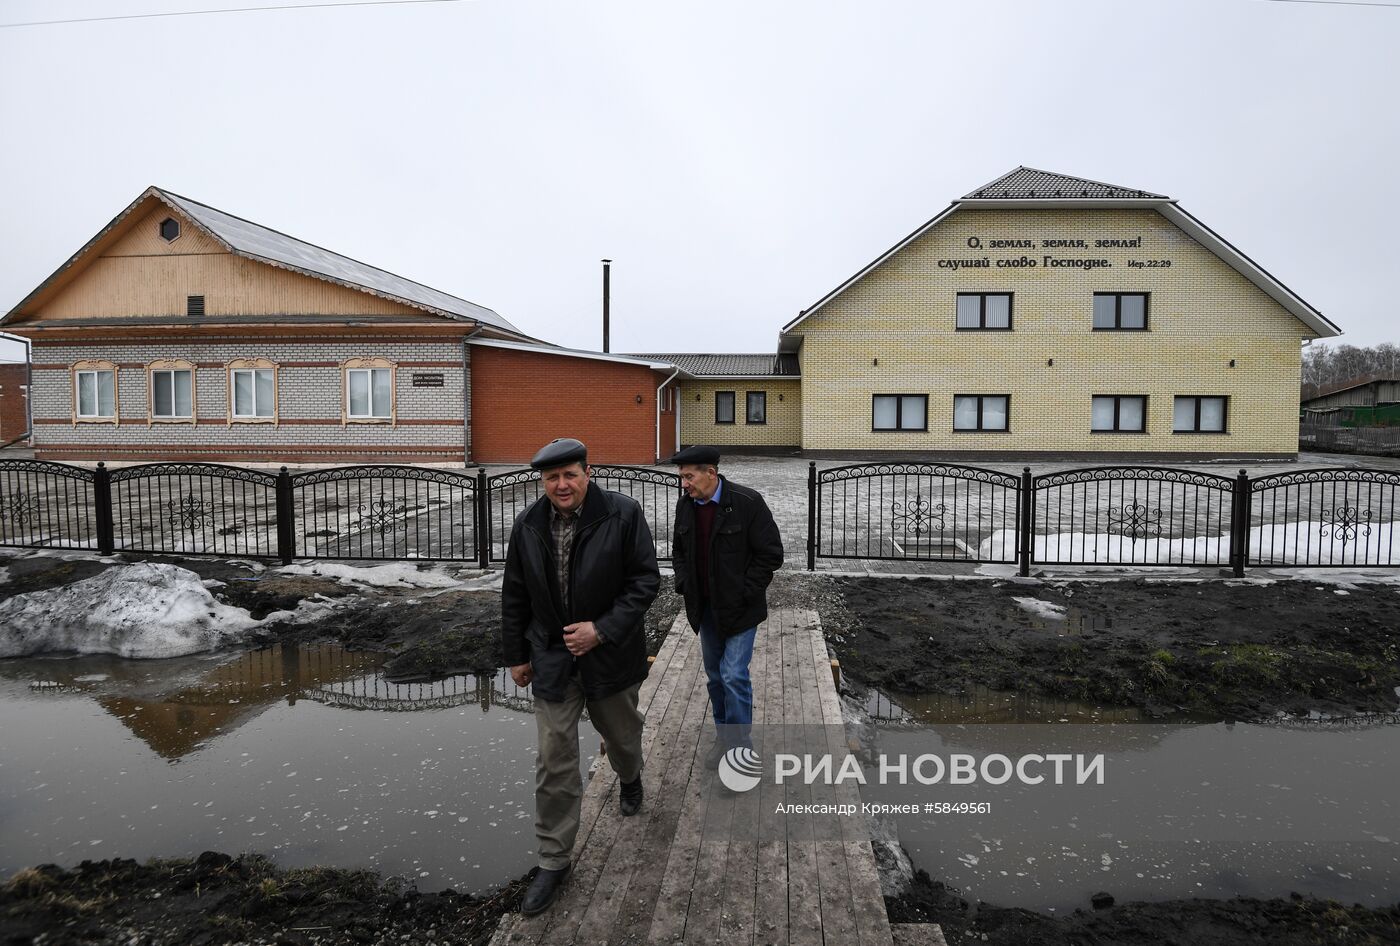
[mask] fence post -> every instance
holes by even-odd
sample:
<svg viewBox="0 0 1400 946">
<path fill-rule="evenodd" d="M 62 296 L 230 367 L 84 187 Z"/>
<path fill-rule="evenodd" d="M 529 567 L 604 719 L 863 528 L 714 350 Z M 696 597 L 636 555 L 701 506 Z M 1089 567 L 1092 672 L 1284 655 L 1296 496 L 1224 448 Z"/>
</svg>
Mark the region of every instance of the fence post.
<svg viewBox="0 0 1400 946">
<path fill-rule="evenodd" d="M 294 507 L 291 477 L 286 466 L 282 466 L 279 471 L 276 487 L 276 511 L 278 555 L 283 565 L 291 565 L 295 552 Z"/>
<path fill-rule="evenodd" d="M 1019 576 L 1024 577 L 1029 576 L 1033 547 L 1034 530 L 1033 525 L 1034 497 L 1034 482 L 1030 467 L 1026 465 L 1023 469 L 1019 493 L 1019 520 L 1017 532 L 1017 551 L 1019 559 Z"/>
<path fill-rule="evenodd" d="M 475 492 L 475 512 L 477 519 L 475 534 L 477 543 L 478 566 L 485 570 L 489 565 L 490 544 L 489 525 L 489 513 L 490 509 L 488 479 L 484 468 L 478 468 Z"/>
<path fill-rule="evenodd" d="M 808 518 L 807 541 L 807 568 L 810 572 L 815 570 L 815 561 L 817 545 L 817 540 L 815 532 L 817 520 L 816 509 L 817 487 L 816 465 L 814 461 L 809 461 L 808 482 Z"/>
<path fill-rule="evenodd" d="M 110 555 L 114 553 L 114 524 L 112 514 L 112 504 L 110 472 L 100 460 L 94 472 L 93 491 L 94 489 L 96 538 L 99 554 Z"/>
<path fill-rule="evenodd" d="M 1248 537 L 1251 518 L 1251 507 L 1252 494 L 1250 480 L 1245 470 L 1241 469 L 1235 481 L 1232 496 L 1231 562 L 1235 577 L 1244 577 L 1248 556 Z"/>
</svg>

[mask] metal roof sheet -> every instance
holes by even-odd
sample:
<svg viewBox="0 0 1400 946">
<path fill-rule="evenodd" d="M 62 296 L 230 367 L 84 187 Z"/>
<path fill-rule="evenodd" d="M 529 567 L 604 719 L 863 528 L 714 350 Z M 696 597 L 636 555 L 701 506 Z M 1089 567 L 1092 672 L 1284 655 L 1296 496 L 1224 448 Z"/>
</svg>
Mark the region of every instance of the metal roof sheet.
<svg viewBox="0 0 1400 946">
<path fill-rule="evenodd" d="M 667 361 L 677 365 L 688 373 L 698 377 L 799 377 L 800 372 L 796 355 L 765 353 L 752 354 L 748 353 L 656 353 L 631 355 L 633 357 L 657 359 Z"/>
<path fill-rule="evenodd" d="M 1169 199 L 1164 195 L 1023 166 L 1019 166 L 1008 173 L 964 196 L 963 200 L 988 199 L 1058 199 L 1062 198 Z"/>
<path fill-rule="evenodd" d="M 521 335 L 525 334 L 493 310 L 309 243 L 160 188 L 151 188 L 166 202 L 187 215 L 236 252 L 429 309 L 491 325 Z"/>
</svg>

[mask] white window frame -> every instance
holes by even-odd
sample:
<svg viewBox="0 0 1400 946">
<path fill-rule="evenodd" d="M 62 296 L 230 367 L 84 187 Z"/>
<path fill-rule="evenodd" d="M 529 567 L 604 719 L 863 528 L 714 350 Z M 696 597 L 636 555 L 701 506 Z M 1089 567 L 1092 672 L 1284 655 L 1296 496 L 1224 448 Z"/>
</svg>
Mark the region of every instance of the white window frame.
<svg viewBox="0 0 1400 946">
<path fill-rule="evenodd" d="M 77 362 L 70 366 L 70 381 L 72 393 L 71 420 L 74 426 L 80 423 L 120 424 L 120 376 L 118 368 L 113 362 L 102 360 L 85 360 Z M 112 413 L 107 415 L 99 414 L 85 414 L 81 413 L 80 374 L 98 374 L 104 372 L 111 372 L 113 393 Z M 97 405 L 100 412 L 100 396 L 97 397 Z"/>
<path fill-rule="evenodd" d="M 342 418 L 344 423 L 395 424 L 397 407 L 396 384 L 396 364 L 382 358 L 356 358 L 344 362 L 341 367 L 342 391 Z M 365 374 L 369 386 L 367 391 L 370 414 L 351 413 L 351 378 L 358 374 Z M 376 369 L 388 372 L 389 403 L 385 414 L 375 414 L 373 374 Z"/>
<path fill-rule="evenodd" d="M 196 424 L 198 412 L 197 373 L 194 365 L 187 360 L 163 360 L 149 363 L 146 367 L 147 393 L 147 412 L 148 424 L 163 423 L 181 423 Z M 174 376 L 181 372 L 188 373 L 190 380 L 190 413 L 186 415 L 178 414 L 156 414 L 156 376 L 168 373 L 171 377 L 171 406 L 173 410 L 177 407 Z"/>
<path fill-rule="evenodd" d="M 227 414 L 229 423 L 252 424 L 278 424 L 280 394 L 279 387 L 280 380 L 278 366 L 270 360 L 260 359 L 240 359 L 227 363 L 227 389 L 228 393 Z M 247 373 L 253 376 L 254 414 L 246 414 L 237 412 L 236 376 L 241 373 Z M 257 373 L 261 371 L 270 372 L 272 384 L 271 403 L 271 411 L 268 415 L 255 413 L 258 406 L 257 395 Z"/>
</svg>

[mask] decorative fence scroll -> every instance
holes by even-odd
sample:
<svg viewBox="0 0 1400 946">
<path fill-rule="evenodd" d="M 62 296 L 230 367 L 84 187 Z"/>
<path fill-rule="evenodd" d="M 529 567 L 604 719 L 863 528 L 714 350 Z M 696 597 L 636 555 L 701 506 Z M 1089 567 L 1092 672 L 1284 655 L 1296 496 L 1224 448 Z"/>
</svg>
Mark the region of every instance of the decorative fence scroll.
<svg viewBox="0 0 1400 946">
<path fill-rule="evenodd" d="M 1033 523 L 1025 539 L 1032 562 L 1044 564 L 1120 564 L 1196 566 L 1229 565 L 1233 562 L 1235 482 L 1227 476 L 1159 467 L 1117 466 L 1063 471 L 1034 477 Z"/>
<path fill-rule="evenodd" d="M 277 555 L 277 477 L 272 473 L 213 463 L 180 462 L 146 464 L 113 470 L 108 475 L 113 550 L 262 557 Z"/>
<path fill-rule="evenodd" d="M 1021 480 L 1016 475 L 974 467 L 912 462 L 851 465 L 821 470 L 809 465 L 809 568 L 814 556 L 827 558 L 1014 563 L 1021 510 Z"/>
<path fill-rule="evenodd" d="M 1397 544 L 1396 528 L 1400 515 L 1400 474 L 1370 469 L 1309 469 L 1267 476 L 1250 481 L 1251 498 L 1247 534 L 1247 563 L 1251 565 L 1338 567 L 1400 566 L 1400 548 Z"/>
</svg>

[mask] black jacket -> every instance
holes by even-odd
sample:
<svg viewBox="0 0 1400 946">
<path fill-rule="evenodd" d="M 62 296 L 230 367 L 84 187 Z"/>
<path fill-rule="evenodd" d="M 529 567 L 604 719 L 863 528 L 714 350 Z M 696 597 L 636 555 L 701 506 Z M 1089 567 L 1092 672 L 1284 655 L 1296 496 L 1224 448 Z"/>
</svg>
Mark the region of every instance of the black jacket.
<svg viewBox="0 0 1400 946">
<path fill-rule="evenodd" d="M 508 667 L 530 662 L 534 672 L 533 692 L 542 699 L 561 701 L 576 661 L 586 699 L 597 699 L 616 693 L 646 678 L 649 668 L 643 618 L 658 593 L 659 578 L 654 541 L 637 501 L 589 483 L 571 550 L 570 602 L 561 601 L 550 521 L 551 503 L 543 495 L 516 520 L 510 537 L 502 588 L 502 640 L 504 661 Z M 564 647 L 563 626 L 591 620 L 607 640 L 577 659 Z"/>
<path fill-rule="evenodd" d="M 781 536 L 769 508 L 758 492 L 732 482 L 721 475 L 722 487 L 710 541 L 709 588 L 703 593 L 696 574 L 696 520 L 694 500 L 683 494 L 675 509 L 673 537 L 673 560 L 676 590 L 684 596 L 690 627 L 698 631 L 704 597 L 708 599 L 714 611 L 717 628 L 726 637 L 755 626 L 767 618 L 766 590 L 784 558 Z"/>
</svg>

